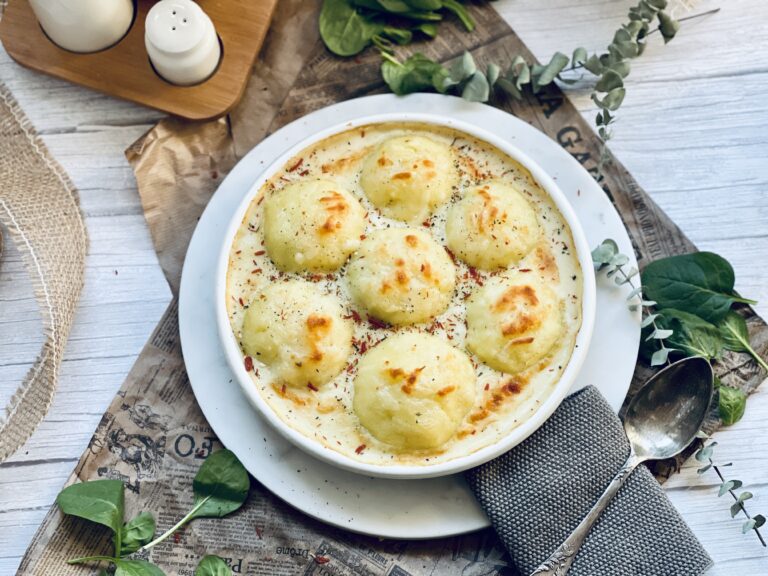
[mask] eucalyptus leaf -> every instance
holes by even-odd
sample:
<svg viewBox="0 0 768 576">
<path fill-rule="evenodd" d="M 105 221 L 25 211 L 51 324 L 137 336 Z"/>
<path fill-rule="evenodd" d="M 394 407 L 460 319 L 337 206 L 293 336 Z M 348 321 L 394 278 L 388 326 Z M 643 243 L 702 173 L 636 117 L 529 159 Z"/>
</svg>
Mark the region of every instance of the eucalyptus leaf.
<svg viewBox="0 0 768 576">
<path fill-rule="evenodd" d="M 119 480 L 96 480 L 74 484 L 63 489 L 58 495 L 56 501 L 63 513 L 79 517 L 108 527 L 114 531 L 118 541 L 122 527 L 124 510 L 124 484 Z M 116 555 L 120 553 L 119 541 L 116 550 Z"/>
<path fill-rule="evenodd" d="M 606 239 L 592 251 L 591 255 L 594 263 L 600 265 L 608 265 L 618 252 L 618 245 L 613 239 Z"/>
<path fill-rule="evenodd" d="M 751 518 L 745 521 L 742 526 L 742 533 L 745 534 L 754 528 L 755 528 L 756 524 L 755 520 Z"/>
<path fill-rule="evenodd" d="M 741 390 L 727 386 L 721 386 L 718 391 L 719 396 L 718 407 L 721 420 L 724 425 L 731 425 L 737 422 L 743 417 L 746 407 L 747 395 Z"/>
<path fill-rule="evenodd" d="M 600 75 L 605 67 L 598 56 L 593 54 L 584 63 L 584 67 L 590 72 L 596 75 Z"/>
<path fill-rule="evenodd" d="M 165 576 L 165 573 L 157 566 L 149 562 L 141 560 L 126 560 L 120 559 L 115 563 L 116 567 L 115 576 Z"/>
<path fill-rule="evenodd" d="M 148 512 L 143 512 L 121 527 L 121 537 L 122 547 L 119 555 L 124 556 L 132 553 L 151 541 L 154 536 L 156 527 L 154 518 L 152 514 Z"/>
<path fill-rule="evenodd" d="M 476 102 L 484 102 L 488 101 L 489 97 L 490 88 L 488 80 L 482 72 L 477 71 L 465 85 L 462 91 L 461 97 L 466 100 Z"/>
<path fill-rule="evenodd" d="M 667 0 L 644 0 L 646 4 L 657 10 L 663 10 L 667 5 Z"/>
<path fill-rule="evenodd" d="M 731 517 L 734 518 L 737 516 L 742 509 L 742 504 L 739 502 L 735 502 L 735 503 L 731 505 L 730 510 Z"/>
<path fill-rule="evenodd" d="M 659 366 L 665 364 L 671 351 L 669 348 L 661 348 L 652 354 L 650 363 L 652 367 Z"/>
<path fill-rule="evenodd" d="M 206 555 L 200 562 L 194 572 L 194 576 L 232 576 L 232 572 L 230 568 L 222 558 L 214 555 Z"/>
<path fill-rule="evenodd" d="M 364 17 L 352 6 L 348 0 L 324 0 L 319 19 L 319 26 L 321 38 L 330 51 L 340 56 L 351 56 L 359 53 L 367 47 L 372 41 L 373 37 L 381 32 L 383 28 L 382 24 L 375 23 Z"/>
<path fill-rule="evenodd" d="M 755 527 L 758 528 L 762 527 L 766 522 L 766 518 L 761 514 L 757 514 L 753 518 L 755 521 Z"/>
<path fill-rule="evenodd" d="M 595 86 L 595 90 L 601 92 L 609 92 L 615 88 L 619 88 L 623 86 L 623 79 L 620 74 L 612 69 L 606 69 L 601 76 Z"/>
<path fill-rule="evenodd" d="M 720 488 L 718 492 L 718 497 L 721 497 L 727 493 L 731 490 L 739 489 L 742 485 L 742 482 L 739 480 L 730 480 L 721 484 Z"/>
<path fill-rule="evenodd" d="M 619 108 L 625 96 L 625 88 L 615 88 L 606 94 L 606 96 L 602 99 L 598 98 L 595 93 L 591 94 L 592 99 L 599 107 L 613 111 Z"/>
<path fill-rule="evenodd" d="M 738 502 L 743 502 L 752 498 L 753 498 L 753 494 L 748 491 L 746 491 L 739 494 L 738 498 Z"/>
<path fill-rule="evenodd" d="M 647 265 L 641 275 L 646 295 L 657 302 L 659 308 L 673 308 L 696 314 L 710 322 L 719 322 L 728 312 L 732 304 L 736 302 L 755 303 L 740 297 L 734 292 L 734 272 L 730 264 L 723 258 L 711 252 L 699 252 L 656 260 Z"/>
<path fill-rule="evenodd" d="M 557 51 L 552 57 L 547 65 L 542 67 L 537 67 L 537 71 L 532 74 L 532 84 L 534 93 L 538 92 L 540 88 L 549 84 L 554 81 L 558 74 L 568 65 L 569 59 L 567 56 Z"/>
<path fill-rule="evenodd" d="M 666 43 L 674 38 L 680 27 L 680 23 L 669 15 L 669 14 L 663 11 L 658 13 L 659 23 L 659 30 L 664 38 L 664 42 Z"/>
<path fill-rule="evenodd" d="M 495 85 L 501 89 L 506 93 L 513 98 L 517 100 L 522 100 L 523 98 L 522 92 L 518 89 L 514 82 L 509 80 L 504 77 L 500 77 L 497 81 Z"/>
<path fill-rule="evenodd" d="M 490 88 L 493 88 L 495 84 L 500 76 L 500 69 L 495 63 L 490 63 L 487 68 L 486 75 Z"/>
<path fill-rule="evenodd" d="M 188 515 L 190 519 L 202 517 L 222 517 L 240 508 L 246 500 L 250 486 L 250 480 L 247 472 L 235 455 L 231 451 L 224 449 L 212 453 L 201 466 L 193 482 L 193 488 L 195 496 L 195 504 L 192 512 Z"/>
<path fill-rule="evenodd" d="M 579 64 L 585 63 L 588 57 L 586 49 L 582 47 L 579 47 L 574 50 L 571 60 L 571 66 L 574 67 Z"/>
<path fill-rule="evenodd" d="M 453 61 L 449 70 L 450 78 L 453 82 L 458 83 L 468 79 L 476 73 L 477 69 L 473 56 L 466 50 L 461 57 Z"/>
</svg>

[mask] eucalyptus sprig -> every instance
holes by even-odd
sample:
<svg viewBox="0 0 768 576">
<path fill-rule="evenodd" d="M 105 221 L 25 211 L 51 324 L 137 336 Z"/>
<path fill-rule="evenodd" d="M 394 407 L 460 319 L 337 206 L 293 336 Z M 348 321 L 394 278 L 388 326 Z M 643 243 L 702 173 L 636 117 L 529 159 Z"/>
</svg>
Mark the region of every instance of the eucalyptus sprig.
<svg viewBox="0 0 768 576">
<path fill-rule="evenodd" d="M 606 239 L 592 251 L 592 258 L 597 270 L 605 272 L 608 278 L 615 277 L 614 281 L 618 286 L 628 284 L 632 289 L 627 297 L 628 308 L 633 312 L 642 307 L 642 315 L 641 328 L 650 328 L 650 332 L 646 337 L 646 341 L 654 340 L 660 347 L 654 352 L 651 358 L 651 366 L 667 364 L 670 353 L 677 350 L 675 348 L 667 347 L 664 341 L 673 335 L 673 329 L 664 329 L 657 325 L 658 314 L 654 313 L 652 307 L 656 305 L 656 301 L 643 299 L 643 286 L 634 283 L 639 273 L 638 268 L 632 267 L 626 272 L 623 267 L 629 262 L 629 257 L 619 252 L 617 243 L 611 239 Z"/>
<path fill-rule="evenodd" d="M 155 529 L 155 520 L 151 513 L 143 512 L 128 522 L 124 523 L 124 484 L 119 480 L 98 480 L 74 484 L 63 489 L 59 494 L 56 501 L 63 513 L 103 525 L 111 529 L 113 534 L 114 551 L 112 556 L 96 555 L 70 559 L 68 564 L 79 564 L 95 562 L 108 562 L 115 566 L 115 576 L 164 576 L 164 572 L 157 566 L 143 559 L 128 558 L 134 553 L 147 550 L 164 541 L 192 519 L 203 517 L 222 517 L 240 508 L 247 498 L 250 486 L 248 473 L 233 453 L 227 450 L 220 450 L 211 454 L 203 463 L 193 481 L 195 500 L 191 511 L 165 533 L 153 540 Z M 217 557 L 206 556 L 196 569 L 195 576 L 231 576 L 231 572 L 224 561 Z"/>
<path fill-rule="evenodd" d="M 716 447 L 718 442 L 713 442 L 703 445 L 695 454 L 695 459 L 703 464 L 696 472 L 702 475 L 710 469 L 714 470 L 721 482 L 718 492 L 718 497 L 722 497 L 727 493 L 731 495 L 734 501 L 730 508 L 731 517 L 735 518 L 740 512 L 747 518 L 742 525 L 742 533 L 745 534 L 753 530 L 764 548 L 767 544 L 759 530 L 765 524 L 766 519 L 761 513 L 751 517 L 746 508 L 745 502 L 753 498 L 753 494 L 748 491 L 736 492 L 743 487 L 742 481 L 736 479 L 726 480 L 720 468 L 731 466 L 731 463 L 716 463 L 713 458 L 715 445 Z"/>
</svg>

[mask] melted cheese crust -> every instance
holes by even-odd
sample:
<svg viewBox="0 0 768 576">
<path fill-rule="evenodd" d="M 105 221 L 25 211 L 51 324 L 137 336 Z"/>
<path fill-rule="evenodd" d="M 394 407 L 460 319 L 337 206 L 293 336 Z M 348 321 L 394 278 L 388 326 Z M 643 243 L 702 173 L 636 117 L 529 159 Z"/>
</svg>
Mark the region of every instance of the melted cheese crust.
<svg viewBox="0 0 768 576">
<path fill-rule="evenodd" d="M 528 419 L 550 395 L 571 355 L 581 320 L 582 275 L 569 228 L 547 193 L 534 181 L 526 169 L 492 145 L 457 130 L 417 123 L 382 123 L 351 129 L 314 144 L 290 159 L 255 195 L 231 247 L 227 286 L 227 307 L 233 332 L 241 340 L 244 319 L 250 299 L 270 285 L 299 278 L 314 284 L 322 293 L 336 296 L 353 328 L 352 350 L 341 373 L 316 391 L 305 387 L 283 389 L 275 385 L 277 379 L 268 366 L 255 359 L 246 360 L 254 386 L 281 419 L 300 433 L 351 458 L 373 465 L 429 465 L 465 456 L 498 441 Z M 459 178 L 451 196 L 418 226 L 438 243 L 446 245 L 446 214 L 470 188 L 498 179 L 512 184 L 533 208 L 540 227 L 540 241 L 523 258 L 508 267 L 489 272 L 472 268 L 458 258 L 454 260 L 456 284 L 449 305 L 432 320 L 407 326 L 393 326 L 368 316 L 352 297 L 345 276 L 349 263 L 331 274 L 282 272 L 273 265 L 264 246 L 263 202 L 265 194 L 303 180 L 331 180 L 350 192 L 366 210 L 366 237 L 378 229 L 407 227 L 401 220 L 390 219 L 373 205 L 360 186 L 360 173 L 369 154 L 389 138 L 421 135 L 451 148 Z M 426 333 L 438 337 L 469 355 L 475 374 L 473 405 L 451 437 L 437 448 L 404 451 L 375 438 L 360 422 L 353 408 L 354 382 L 361 358 L 374 346 L 392 335 Z M 467 301 L 484 285 L 503 275 L 530 278 L 530 282 L 543 285 L 558 298 L 563 333 L 547 354 L 525 370 L 514 375 L 496 370 L 466 348 Z M 291 169 L 300 162 L 302 171 Z"/>
</svg>

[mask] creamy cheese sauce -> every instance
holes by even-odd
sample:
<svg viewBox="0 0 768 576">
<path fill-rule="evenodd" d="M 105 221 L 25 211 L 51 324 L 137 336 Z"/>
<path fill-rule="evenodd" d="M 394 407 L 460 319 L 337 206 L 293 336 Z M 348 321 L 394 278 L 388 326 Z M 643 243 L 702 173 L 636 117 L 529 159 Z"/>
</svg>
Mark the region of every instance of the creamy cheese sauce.
<svg viewBox="0 0 768 576">
<path fill-rule="evenodd" d="M 448 128 L 416 123 L 383 123 L 351 129 L 310 146 L 291 159 L 256 193 L 232 244 L 227 279 L 227 305 L 231 326 L 239 341 L 245 309 L 253 296 L 269 284 L 299 278 L 311 281 L 325 293 L 337 295 L 354 325 L 353 351 L 343 372 L 319 390 L 286 387 L 274 381 L 268 367 L 244 355 L 244 362 L 259 393 L 286 424 L 331 449 L 366 463 L 376 465 L 432 464 L 468 455 L 499 440 L 534 414 L 552 392 L 570 358 L 581 323 L 582 276 L 569 227 L 547 193 L 533 179 L 527 170 L 497 148 L 462 132 Z M 367 199 L 359 185 L 360 169 L 367 154 L 385 138 L 418 133 L 451 146 L 456 157 L 461 180 L 450 201 L 420 226 L 444 245 L 447 206 L 461 198 L 462 190 L 495 177 L 513 182 L 534 207 L 542 229 L 541 244 L 509 271 L 540 277 L 556 292 L 562 302 L 565 327 L 562 338 L 547 358 L 524 372 L 513 376 L 495 371 L 470 354 L 477 376 L 475 404 L 453 438 L 436 450 L 402 453 L 375 439 L 361 426 L 352 408 L 353 382 L 358 361 L 367 350 L 395 332 L 421 330 L 447 339 L 452 344 L 465 352 L 465 300 L 491 275 L 508 272 L 485 272 L 470 268 L 457 259 L 457 287 L 450 307 L 431 322 L 405 327 L 390 327 L 368 317 L 351 301 L 344 277 L 345 267 L 332 274 L 292 274 L 278 271 L 265 251 L 262 230 L 262 204 L 265 193 L 300 179 L 330 178 L 353 193 L 367 211 L 367 232 L 384 227 L 406 227 L 404 223 L 383 217 Z"/>
</svg>

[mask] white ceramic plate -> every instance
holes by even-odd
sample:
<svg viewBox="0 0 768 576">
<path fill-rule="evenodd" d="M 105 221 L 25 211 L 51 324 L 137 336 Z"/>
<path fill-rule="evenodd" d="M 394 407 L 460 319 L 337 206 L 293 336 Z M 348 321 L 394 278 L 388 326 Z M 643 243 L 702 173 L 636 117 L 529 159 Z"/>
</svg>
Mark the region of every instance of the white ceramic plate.
<svg viewBox="0 0 768 576">
<path fill-rule="evenodd" d="M 552 176 L 573 206 L 591 247 L 608 237 L 615 239 L 636 266 L 630 241 L 619 216 L 599 186 L 579 164 L 555 142 L 526 123 L 500 110 L 450 97 L 420 94 L 402 98 L 384 95 L 356 99 L 328 107 L 297 120 L 265 139 L 242 159 L 222 183 L 203 214 L 189 246 L 180 287 L 179 320 L 182 346 L 190 382 L 203 412 L 222 443 L 235 452 L 249 471 L 275 495 L 315 518 L 353 531 L 389 538 L 435 538 L 473 531 L 488 526 L 488 521 L 460 475 L 420 480 L 376 479 L 344 471 L 309 456 L 282 438 L 254 411 L 235 382 L 218 339 L 215 312 L 215 283 L 216 265 L 230 219 L 247 192 L 269 164 L 307 136 L 343 122 L 376 113 L 405 112 L 439 114 L 475 125 L 515 144 Z M 625 302 L 625 292 L 603 278 L 598 280 L 596 319 L 592 344 L 573 391 L 591 383 L 599 388 L 617 412 L 627 392 L 635 365 L 639 341 L 639 315 L 628 312 Z"/>
</svg>

